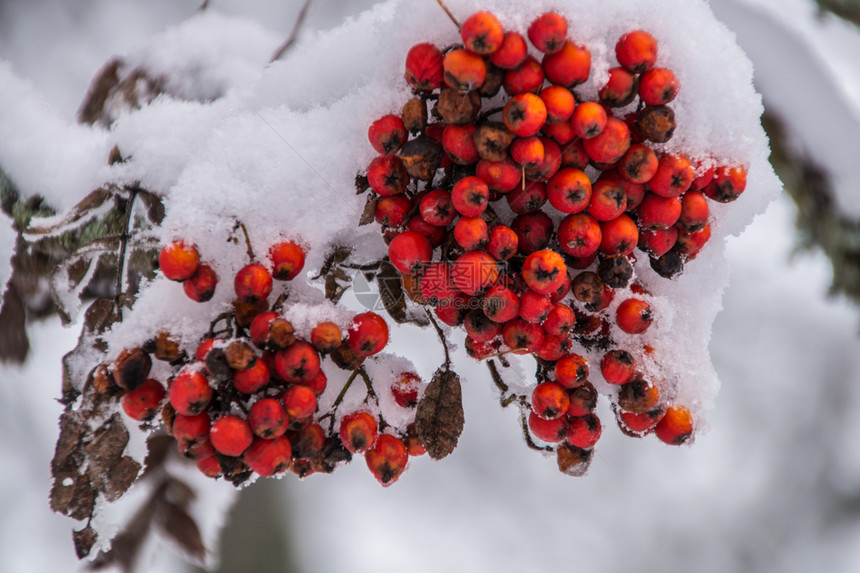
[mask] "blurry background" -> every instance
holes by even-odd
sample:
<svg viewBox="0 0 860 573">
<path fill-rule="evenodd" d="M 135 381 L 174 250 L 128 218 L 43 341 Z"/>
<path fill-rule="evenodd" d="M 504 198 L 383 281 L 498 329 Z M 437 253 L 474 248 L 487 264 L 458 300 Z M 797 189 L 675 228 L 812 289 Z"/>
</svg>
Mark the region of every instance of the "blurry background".
<svg viewBox="0 0 860 573">
<path fill-rule="evenodd" d="M 726 250 L 733 272 L 710 342 L 713 359 L 723 385 L 707 432 L 690 448 L 669 448 L 654 440 L 634 441 L 607 425 L 588 477 L 576 479 L 559 474 L 553 459 L 543 459 L 524 445 L 514 412 L 500 410 L 483 366 L 461 361 L 467 425 L 457 451 L 439 464 L 419 458 L 395 486 L 383 490 L 359 462 L 328 476 L 263 480 L 241 492 L 223 533 L 220 571 L 501 571 L 587 568 L 600 571 L 860 571 L 860 355 L 856 301 L 860 298 L 860 170 L 857 166 L 860 136 L 860 2 L 845 0 L 711 0 L 713 11 L 732 31 L 755 64 L 757 87 L 764 97 L 775 166 L 787 191 Z M 19 337 L 9 336 L 19 321 L 8 313 L 0 317 L 0 337 L 8 360 L 0 366 L 0 510 L 0 569 L 10 571 L 70 571 L 78 567 L 70 537 L 71 521 L 49 512 L 49 464 L 56 439 L 61 355 L 75 346 L 76 329 L 63 329 L 43 299 L 21 285 L 21 309 L 29 307 L 29 351 L 21 366 L 10 360 L 27 348 Z M 199 2 L 184 0 L 0 0 L 0 55 L 71 122 L 94 74 L 109 57 L 126 52 L 197 10 Z M 252 18 L 288 36 L 303 2 L 267 0 L 212 0 L 211 8 Z M 373 4 L 370 0 L 313 0 L 301 35 L 333 26 Z M 157 550 L 141 570 L 178 571 L 194 570 L 168 549 Z M 414 357 L 419 369 L 432 370 L 439 356 Z"/>
</svg>

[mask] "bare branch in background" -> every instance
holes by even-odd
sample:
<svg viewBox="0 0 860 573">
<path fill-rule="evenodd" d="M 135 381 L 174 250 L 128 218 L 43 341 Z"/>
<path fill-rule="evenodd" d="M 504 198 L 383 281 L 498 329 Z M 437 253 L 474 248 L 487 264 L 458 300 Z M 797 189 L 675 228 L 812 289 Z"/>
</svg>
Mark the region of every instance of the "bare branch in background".
<svg viewBox="0 0 860 573">
<path fill-rule="evenodd" d="M 307 13 L 311 4 L 311 0 L 306 0 L 298 16 L 290 35 L 287 39 L 276 51 L 270 59 L 270 64 L 280 59 L 284 54 L 295 42 L 297 40 L 298 34 L 306 18 Z"/>
</svg>

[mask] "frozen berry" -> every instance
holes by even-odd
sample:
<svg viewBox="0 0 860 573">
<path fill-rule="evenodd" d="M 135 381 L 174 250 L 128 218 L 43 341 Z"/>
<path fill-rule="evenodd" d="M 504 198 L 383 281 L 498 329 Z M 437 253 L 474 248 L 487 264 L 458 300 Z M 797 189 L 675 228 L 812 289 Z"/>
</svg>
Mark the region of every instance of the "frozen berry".
<svg viewBox="0 0 860 573">
<path fill-rule="evenodd" d="M 191 277 L 197 269 L 200 262 L 199 254 L 195 245 L 182 240 L 178 240 L 168 244 L 162 248 L 159 254 L 159 267 L 166 278 L 175 281 L 182 281 Z"/>
<path fill-rule="evenodd" d="M 250 446 L 253 440 L 253 434 L 247 421 L 234 415 L 228 414 L 212 422 L 209 435 L 213 447 L 220 453 L 227 456 L 239 456 Z"/>
</svg>

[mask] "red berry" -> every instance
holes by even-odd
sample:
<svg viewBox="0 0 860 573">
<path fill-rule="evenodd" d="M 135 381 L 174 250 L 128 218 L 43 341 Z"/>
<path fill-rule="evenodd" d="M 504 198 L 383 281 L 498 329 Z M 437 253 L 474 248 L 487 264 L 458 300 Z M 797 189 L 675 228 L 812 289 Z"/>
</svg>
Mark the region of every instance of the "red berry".
<svg viewBox="0 0 860 573">
<path fill-rule="evenodd" d="M 573 133 L 578 137 L 585 139 L 590 139 L 600 134 L 606 126 L 608 119 L 607 113 L 603 106 L 595 102 L 583 102 L 576 106 L 571 118 L 570 123 Z"/>
<path fill-rule="evenodd" d="M 613 350 L 606 353 L 601 361 L 601 373 L 606 381 L 610 384 L 620 385 L 630 382 L 633 378 L 636 366 L 635 361 L 630 353 L 624 350 Z"/>
<path fill-rule="evenodd" d="M 661 397 L 658 387 L 640 377 L 620 386 L 617 402 L 619 407 L 626 411 L 640 414 L 648 412 L 658 407 Z"/>
<path fill-rule="evenodd" d="M 159 406 L 166 394 L 164 387 L 159 381 L 150 378 L 145 380 L 144 383 L 135 389 L 127 392 L 121 397 L 121 405 L 125 413 L 134 420 L 143 421 L 152 419 L 158 411 Z"/>
<path fill-rule="evenodd" d="M 282 401 L 288 420 L 292 423 L 302 423 L 310 419 L 317 408 L 317 401 L 316 394 L 311 388 L 298 384 L 287 388 L 283 395 Z"/>
<path fill-rule="evenodd" d="M 560 385 L 570 389 L 580 386 L 585 383 L 589 374 L 588 361 L 578 354 L 568 354 L 557 361 L 554 367 L 554 378 Z"/>
<path fill-rule="evenodd" d="M 474 295 L 498 282 L 499 275 L 498 264 L 496 260 L 488 254 L 482 251 L 468 251 L 459 257 L 454 263 L 451 270 L 451 278 L 455 288 L 468 295 Z"/>
<path fill-rule="evenodd" d="M 655 152 L 648 146 L 641 144 L 633 144 L 619 161 L 618 172 L 620 176 L 629 181 L 635 183 L 647 183 L 652 179 L 658 170 L 659 162 Z"/>
<path fill-rule="evenodd" d="M 695 232 L 702 229 L 708 223 L 709 207 L 706 199 L 703 193 L 693 190 L 689 190 L 681 196 L 681 212 L 678 220 L 678 224 L 689 233 Z"/>
<path fill-rule="evenodd" d="M 206 302 L 210 300 L 214 294 L 217 284 L 218 277 L 212 268 L 206 264 L 199 264 L 193 275 L 183 282 L 183 290 L 188 297 L 197 302 Z"/>
<path fill-rule="evenodd" d="M 446 227 L 453 222 L 457 215 L 451 196 L 451 193 L 446 190 L 438 189 L 431 191 L 422 197 L 419 203 L 419 212 L 422 219 L 433 226 L 442 227 Z"/>
<path fill-rule="evenodd" d="M 487 68 L 482 56 L 465 49 L 454 49 L 447 53 L 443 58 L 444 83 L 450 87 L 464 93 L 480 88 L 486 79 Z"/>
<path fill-rule="evenodd" d="M 401 158 L 395 155 L 390 154 L 388 155 L 381 155 L 373 159 L 368 167 L 367 174 L 368 183 L 373 190 L 380 196 L 393 196 L 402 193 L 409 182 L 409 176 L 405 166 Z"/>
<path fill-rule="evenodd" d="M 574 388 L 569 391 L 570 404 L 567 413 L 568 416 L 584 416 L 593 412 L 597 406 L 598 393 L 591 383 L 584 381 L 581 385 Z"/>
<path fill-rule="evenodd" d="M 625 211 L 626 207 L 626 195 L 624 190 L 618 182 L 608 178 L 598 180 L 592 185 L 591 192 L 591 196 L 587 208 L 588 214 L 598 221 L 609 221 L 615 219 Z"/>
<path fill-rule="evenodd" d="M 594 218 L 585 212 L 566 216 L 559 225 L 558 232 L 558 240 L 562 251 L 574 257 L 587 257 L 597 252 L 602 240 L 602 234 L 600 225 Z"/>
<path fill-rule="evenodd" d="M 485 294 L 482 301 L 482 309 L 486 316 L 491 320 L 497 323 L 504 323 L 518 316 L 519 310 L 519 297 L 510 289 L 501 285 L 497 285 L 490 288 Z"/>
<path fill-rule="evenodd" d="M 170 280 L 177 281 L 182 281 L 191 277 L 195 272 L 200 262 L 199 255 L 195 245 L 179 240 L 164 246 L 159 253 L 159 266 L 164 276 Z"/>
<path fill-rule="evenodd" d="M 504 31 L 501 24 L 495 16 L 489 12 L 481 11 L 471 15 L 462 23 L 460 32 L 463 43 L 467 49 L 478 54 L 487 55 L 494 53 L 501 47 L 504 36 Z"/>
<path fill-rule="evenodd" d="M 608 70 L 609 76 L 607 83 L 600 89 L 598 93 L 601 103 L 609 107 L 623 107 L 629 105 L 636 97 L 639 84 L 636 76 L 625 69 L 621 67 L 615 67 Z"/>
<path fill-rule="evenodd" d="M 236 389 L 245 394 L 251 394 L 258 391 L 269 383 L 270 377 L 269 371 L 264 361 L 258 358 L 252 366 L 243 370 L 238 370 L 234 372 L 233 379 L 233 384 Z"/>
<path fill-rule="evenodd" d="M 493 162 L 482 160 L 477 163 L 476 170 L 476 175 L 485 181 L 491 191 L 497 191 L 502 193 L 506 193 L 518 187 L 522 179 L 522 169 L 509 158 L 499 162 Z"/>
<path fill-rule="evenodd" d="M 516 68 L 505 71 L 503 82 L 503 86 L 508 94 L 513 96 L 518 94 L 529 93 L 533 93 L 541 88 L 544 82 L 544 72 L 539 62 L 533 56 L 528 56 L 521 65 Z"/>
<path fill-rule="evenodd" d="M 313 380 L 317 375 L 320 369 L 320 357 L 315 348 L 307 342 L 302 340 L 298 340 L 291 345 L 275 354 L 275 364 L 277 372 L 284 381 L 294 384 L 305 384 Z"/>
<path fill-rule="evenodd" d="M 567 268 L 562 257 L 557 252 L 550 250 L 540 250 L 529 254 L 523 264 L 522 273 L 523 280 L 531 289 L 540 294 L 548 294 L 558 288 L 564 281 L 567 274 Z"/>
<path fill-rule="evenodd" d="M 574 96 L 570 90 L 561 86 L 554 85 L 543 89 L 538 96 L 544 101 L 547 111 L 547 123 L 553 123 L 564 122 L 568 120 L 574 112 L 574 109 L 576 104 Z"/>
<path fill-rule="evenodd" d="M 661 229 L 657 228 L 651 229 L 643 229 L 639 234 L 638 248 L 655 257 L 660 257 L 670 251 L 675 244 L 678 237 L 678 228 L 673 226 L 668 228 Z"/>
<path fill-rule="evenodd" d="M 233 457 L 241 455 L 251 444 L 253 440 L 253 434 L 247 422 L 237 416 L 228 414 L 212 422 L 209 434 L 212 445 L 218 452 L 224 455 Z"/>
<path fill-rule="evenodd" d="M 490 62 L 498 68 L 507 69 L 512 69 L 521 65 L 528 55 L 528 48 L 524 37 L 518 33 L 513 31 L 509 31 L 504 33 L 502 42 L 499 48 L 489 56 Z"/>
<path fill-rule="evenodd" d="M 429 43 L 421 43 L 413 46 L 407 54 L 405 66 L 405 77 L 408 83 L 415 89 L 419 91 L 431 91 L 442 86 L 443 78 L 443 54 L 438 48 Z"/>
<path fill-rule="evenodd" d="M 392 265 L 400 272 L 406 274 L 416 274 L 430 262 L 433 248 L 428 238 L 416 231 L 404 231 L 393 238 L 389 245 L 389 257 Z"/>
<path fill-rule="evenodd" d="M 174 418 L 172 430 L 173 436 L 182 448 L 187 452 L 194 452 L 205 442 L 209 441 L 210 420 L 207 414 L 203 413 L 195 415 L 185 415 L 177 413 Z"/>
<path fill-rule="evenodd" d="M 600 163 L 614 163 L 623 157 L 630 145 L 630 131 L 625 122 L 613 117 L 609 117 L 603 130 L 596 136 L 583 141 L 583 147 L 590 158 Z"/>
<path fill-rule="evenodd" d="M 536 324 L 530 323 L 520 318 L 515 318 L 505 323 L 502 328 L 502 338 L 505 344 L 512 349 L 524 349 L 530 352 L 535 352 L 542 344 L 545 332 L 541 326 Z"/>
<path fill-rule="evenodd" d="M 557 210 L 563 213 L 573 214 L 583 211 L 589 204 L 592 194 L 592 183 L 584 171 L 572 168 L 564 168 L 557 172 L 548 182 L 546 186 L 547 196 L 551 205 Z"/>
<path fill-rule="evenodd" d="M 363 453 L 373 446 L 377 439 L 377 423 L 375 418 L 367 412 L 360 411 L 345 415 L 341 420 L 339 431 L 340 438 L 345 448 L 353 454 Z"/>
<path fill-rule="evenodd" d="M 516 163 L 526 169 L 533 169 L 539 167 L 544 160 L 545 156 L 545 149 L 542 139 L 536 136 L 531 136 L 527 137 L 517 137 L 511 144 L 509 149 L 511 157 Z"/>
<path fill-rule="evenodd" d="M 368 138 L 373 148 L 380 154 L 387 154 L 395 152 L 408 140 L 408 133 L 400 116 L 390 114 L 382 117 L 374 121 L 370 126 L 368 130 Z"/>
<path fill-rule="evenodd" d="M 653 176 L 648 182 L 648 188 L 654 193 L 663 197 L 678 197 L 687 191 L 691 185 L 695 175 L 693 166 L 690 160 L 680 155 L 666 155 L 659 160 L 657 169 Z"/>
<path fill-rule="evenodd" d="M 326 444 L 326 434 L 322 427 L 316 422 L 312 422 L 297 430 L 287 432 L 286 435 L 290 441 L 293 451 L 293 457 L 299 459 L 308 459 L 316 457 L 322 453 Z"/>
<path fill-rule="evenodd" d="M 549 334 L 557 336 L 569 336 L 573 331 L 576 321 L 575 313 L 568 305 L 558 302 L 554 302 L 553 307 L 543 324 L 544 330 Z"/>
<path fill-rule="evenodd" d="M 181 371 L 174 379 L 169 387 L 169 400 L 175 411 L 179 414 L 191 416 L 201 413 L 210 402 L 213 392 L 205 376 L 199 372 L 185 369 Z"/>
<path fill-rule="evenodd" d="M 370 471 L 383 487 L 389 486 L 397 480 L 405 469 L 408 459 L 407 446 L 399 439 L 389 434 L 383 434 L 378 437 L 374 446 L 365 453 L 365 460 Z"/>
<path fill-rule="evenodd" d="M 637 225 L 629 216 L 623 214 L 612 220 L 600 223 L 601 233 L 601 240 L 599 251 L 607 255 L 629 255 L 637 245 L 639 233 Z"/>
<path fill-rule="evenodd" d="M 511 228 L 504 225 L 495 225 L 489 232 L 489 237 L 487 247 L 487 252 L 499 261 L 507 260 L 517 252 L 518 246 L 518 239 L 517 235 Z"/>
<path fill-rule="evenodd" d="M 543 442 L 554 443 L 562 441 L 568 433 L 568 426 L 567 417 L 563 416 L 551 419 L 546 419 L 539 416 L 534 412 L 530 412 L 528 420 L 528 424 L 531 434 Z"/>
<path fill-rule="evenodd" d="M 747 172 L 745 167 L 741 166 L 735 166 L 731 167 L 721 166 L 715 170 L 714 178 L 709 184 L 704 187 L 704 193 L 711 199 L 723 203 L 727 203 L 733 201 L 739 197 L 745 189 L 747 180 Z"/>
<path fill-rule="evenodd" d="M 434 305 L 445 304 L 452 302 L 457 294 L 457 289 L 454 285 L 451 275 L 452 264 L 440 262 L 429 265 L 422 275 L 420 284 L 421 294 L 429 303 Z"/>
<path fill-rule="evenodd" d="M 245 451 L 243 455 L 243 461 L 251 470 L 264 477 L 272 476 L 286 471 L 289 467 L 292 454 L 291 444 L 286 437 L 282 436 L 272 439 L 255 438 L 252 443 Z"/>
<path fill-rule="evenodd" d="M 636 210 L 639 226 L 643 229 L 665 229 L 675 224 L 678 220 L 681 214 L 682 208 L 682 201 L 677 197 L 662 197 L 650 192 L 646 192 L 645 196 Z"/>
<path fill-rule="evenodd" d="M 479 177 L 470 176 L 460 179 L 453 187 L 451 193 L 451 198 L 453 205 L 457 212 L 466 217 L 476 217 L 482 214 L 487 207 L 489 195 L 489 189 L 486 183 Z"/>
<path fill-rule="evenodd" d="M 385 347 L 389 339 L 389 333 L 386 321 L 376 313 L 370 312 L 365 312 L 357 315 L 353 318 L 348 329 L 347 342 L 350 348 L 357 354 L 361 356 L 370 356 L 378 353 Z"/>
<path fill-rule="evenodd" d="M 374 209 L 374 218 L 377 223 L 387 227 L 400 227 L 406 222 L 408 213 L 412 210 L 413 204 L 409 198 L 401 194 L 389 197 L 380 197 Z"/>
<path fill-rule="evenodd" d="M 292 241 L 282 241 L 272 246 L 269 251 L 269 256 L 272 263 L 273 269 L 272 275 L 274 279 L 281 280 L 291 280 L 297 276 L 304 267 L 305 259 L 305 251 L 300 245 Z"/>
<path fill-rule="evenodd" d="M 674 73 L 670 70 L 663 68 L 653 68 L 641 74 L 638 88 L 640 99 L 647 105 L 663 105 L 668 103 L 675 99 L 679 91 L 679 85 Z"/>
<path fill-rule="evenodd" d="M 529 26 L 527 33 L 530 41 L 538 50 L 547 54 L 552 54 L 561 50 L 567 37 L 568 25 L 567 21 L 565 17 L 555 12 L 547 12 L 537 17 Z"/>
<path fill-rule="evenodd" d="M 564 387 L 555 382 L 544 382 L 537 385 L 533 391 L 531 398 L 531 407 L 533 412 L 542 418 L 549 420 L 561 417 L 566 413 L 569 405 L 569 398 L 567 392 Z"/>
<path fill-rule="evenodd" d="M 477 131 L 476 125 L 472 123 L 460 125 L 447 125 L 444 129 L 442 139 L 442 146 L 448 157 L 455 163 L 461 165 L 468 165 L 477 162 L 480 156 L 475 140 L 475 135 Z"/>
<path fill-rule="evenodd" d="M 489 319 L 482 309 L 476 308 L 469 311 L 464 318 L 464 325 L 467 335 L 478 342 L 488 342 L 494 340 L 501 330 L 501 325 Z"/>
<path fill-rule="evenodd" d="M 565 41 L 560 50 L 554 53 L 545 55 L 541 61 L 548 81 L 554 84 L 571 88 L 586 81 L 590 75 L 591 59 L 590 51 L 586 48 L 569 41 Z"/>
<path fill-rule="evenodd" d="M 406 408 L 411 408 L 417 406 L 418 396 L 418 392 L 420 388 L 421 380 L 419 376 L 412 372 L 403 372 L 393 380 L 390 389 L 396 403 L 400 406 Z"/>
<path fill-rule="evenodd" d="M 569 443 L 577 447 L 584 449 L 592 449 L 599 439 L 602 433 L 602 427 L 599 418 L 593 414 L 588 414 L 584 416 L 569 417 L 569 429 L 566 438 Z"/>
<path fill-rule="evenodd" d="M 667 408 L 666 413 L 655 428 L 655 433 L 660 440 L 669 445 L 680 445 L 688 441 L 693 435 L 694 427 L 692 415 L 688 409 L 683 406 L 675 405 Z"/>
<path fill-rule="evenodd" d="M 523 291 L 520 296 L 519 309 L 519 315 L 522 319 L 534 324 L 541 324 L 546 319 L 553 307 L 550 297 L 544 294 L 539 294 L 530 288 Z"/>
<path fill-rule="evenodd" d="M 271 439 L 275 438 L 283 434 L 287 427 L 288 423 L 287 415 L 280 401 L 274 398 L 268 397 L 254 402 L 251 406 L 248 412 L 248 422 L 251 429 L 254 434 L 262 438 Z"/>
<path fill-rule="evenodd" d="M 264 266 L 258 263 L 251 263 L 240 269 L 237 273 L 234 280 L 234 287 L 237 297 L 247 299 L 264 300 L 268 297 L 272 290 L 272 276 Z"/>
<path fill-rule="evenodd" d="M 546 213 L 539 211 L 538 212 L 521 215 L 515 218 L 511 223 L 511 227 L 517 235 L 518 239 L 518 248 L 521 253 L 527 255 L 546 247 L 549 242 L 553 232 L 553 221 Z"/>
<path fill-rule="evenodd" d="M 632 334 L 637 334 L 645 332 L 649 327 L 653 319 L 653 314 L 650 306 L 645 300 L 634 298 L 630 298 L 623 301 L 618 307 L 616 311 L 616 321 L 619 327 L 625 332 Z"/>
<path fill-rule="evenodd" d="M 656 41 L 652 35 L 647 32 L 640 30 L 636 30 L 624 34 L 618 41 L 615 48 L 616 58 L 621 65 L 631 72 L 639 74 L 646 71 L 652 67 L 656 61 L 658 50 Z"/>
<path fill-rule="evenodd" d="M 532 93 L 524 93 L 513 96 L 506 104 L 503 111 L 503 119 L 506 126 L 511 132 L 520 137 L 528 137 L 536 134 L 545 123 L 547 116 L 546 106 L 541 98 Z"/>
</svg>

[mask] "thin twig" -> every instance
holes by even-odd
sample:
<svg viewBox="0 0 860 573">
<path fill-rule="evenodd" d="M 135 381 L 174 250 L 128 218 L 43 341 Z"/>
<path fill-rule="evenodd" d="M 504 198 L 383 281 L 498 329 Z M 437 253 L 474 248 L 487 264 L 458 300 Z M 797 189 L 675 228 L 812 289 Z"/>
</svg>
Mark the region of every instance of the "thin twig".
<svg viewBox="0 0 860 573">
<path fill-rule="evenodd" d="M 373 398 L 378 404 L 379 400 L 372 386 L 372 382 L 370 378 L 363 365 L 358 367 L 359 373 L 365 382 L 367 391 L 369 397 Z"/>
<path fill-rule="evenodd" d="M 139 192 L 139 188 L 135 185 L 129 189 L 129 196 L 127 206 L 126 217 L 120 239 L 120 251 L 118 257 L 116 275 L 114 304 L 117 312 L 119 321 L 122 322 L 122 305 L 121 300 L 124 290 L 125 259 L 130 232 L 133 214 L 134 203 Z"/>
<path fill-rule="evenodd" d="M 306 0 L 299 14 L 290 35 L 287 39 L 276 51 L 271 58 L 269 63 L 272 63 L 280 59 L 289 48 L 296 42 L 300 29 L 303 24 L 312 1 L 313 0 Z"/>
<path fill-rule="evenodd" d="M 529 448 L 539 451 L 553 451 L 553 448 L 549 446 L 542 447 L 537 445 L 532 439 L 528 427 L 528 421 L 525 412 L 525 410 L 521 410 L 520 415 L 521 426 L 526 443 Z"/>
<path fill-rule="evenodd" d="M 454 16 L 442 0 L 436 0 L 439 5 L 460 31 L 461 28 L 461 24 Z"/>
<path fill-rule="evenodd" d="M 451 361 L 447 341 L 443 332 L 441 328 L 435 319 L 426 307 L 425 312 L 428 318 L 434 327 L 441 342 L 444 350 L 445 360 L 443 365 L 446 371 L 450 369 Z"/>
<path fill-rule="evenodd" d="M 246 227 L 241 221 L 237 221 L 234 230 L 239 227 L 242 231 L 244 236 L 246 247 L 247 254 L 249 258 L 249 262 L 253 262 L 256 261 L 256 257 L 254 253 L 249 235 Z"/>
<path fill-rule="evenodd" d="M 359 363 L 352 372 L 332 405 L 331 410 L 319 419 L 321 421 L 326 418 L 330 418 L 329 433 L 333 431 L 335 416 L 337 409 L 343 400 L 347 391 L 356 377 L 362 369 L 364 358 L 362 358 Z"/>
</svg>

